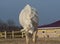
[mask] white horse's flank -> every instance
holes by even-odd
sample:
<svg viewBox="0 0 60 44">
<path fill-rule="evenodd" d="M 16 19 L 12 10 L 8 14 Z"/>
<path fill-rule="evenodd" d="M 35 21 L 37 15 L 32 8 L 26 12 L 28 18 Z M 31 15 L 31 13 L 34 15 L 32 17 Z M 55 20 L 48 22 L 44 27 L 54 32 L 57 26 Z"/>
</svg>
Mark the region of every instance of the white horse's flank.
<svg viewBox="0 0 60 44">
<path fill-rule="evenodd" d="M 37 26 L 38 26 L 38 14 L 37 14 L 37 11 L 34 8 L 27 4 L 23 9 L 19 15 L 19 20 L 21 25 L 24 29 L 20 31 L 25 31 L 25 34 L 26 34 L 26 44 L 29 44 L 29 36 L 30 36 L 30 34 L 31 34 L 32 38 L 33 38 L 33 42 L 36 42 Z M 31 33 L 29 34 L 29 33 Z"/>
</svg>

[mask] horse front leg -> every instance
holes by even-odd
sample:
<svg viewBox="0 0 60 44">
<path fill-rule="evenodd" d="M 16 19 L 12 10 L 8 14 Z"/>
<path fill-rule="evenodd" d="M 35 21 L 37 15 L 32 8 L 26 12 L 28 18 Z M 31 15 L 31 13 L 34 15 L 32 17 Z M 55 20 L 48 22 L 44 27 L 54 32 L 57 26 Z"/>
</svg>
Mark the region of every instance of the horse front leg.
<svg viewBox="0 0 60 44">
<path fill-rule="evenodd" d="M 26 44 L 29 44 L 29 36 L 27 31 L 26 34 Z"/>
<path fill-rule="evenodd" d="M 33 43 L 36 44 L 37 36 L 37 32 L 36 30 L 33 34 Z"/>
</svg>

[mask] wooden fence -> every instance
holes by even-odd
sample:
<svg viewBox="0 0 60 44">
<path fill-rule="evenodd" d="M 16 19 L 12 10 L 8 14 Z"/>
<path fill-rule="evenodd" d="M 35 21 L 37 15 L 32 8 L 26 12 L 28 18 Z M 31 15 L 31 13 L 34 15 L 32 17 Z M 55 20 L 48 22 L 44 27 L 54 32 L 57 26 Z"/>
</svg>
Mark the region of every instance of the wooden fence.
<svg viewBox="0 0 60 44">
<path fill-rule="evenodd" d="M 24 32 L 17 31 L 13 31 L 9 32 L 5 31 L 4 32 L 0 32 L 0 38 L 6 38 L 4 39 L 9 38 L 22 38 L 26 35 L 25 34 Z"/>
</svg>

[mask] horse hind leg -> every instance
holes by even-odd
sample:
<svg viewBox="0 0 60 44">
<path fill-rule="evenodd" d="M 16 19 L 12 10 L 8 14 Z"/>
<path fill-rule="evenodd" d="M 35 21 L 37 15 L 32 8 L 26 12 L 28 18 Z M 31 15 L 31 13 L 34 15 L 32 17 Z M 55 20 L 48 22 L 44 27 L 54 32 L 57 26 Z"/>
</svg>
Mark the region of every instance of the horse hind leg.
<svg viewBox="0 0 60 44">
<path fill-rule="evenodd" d="M 33 34 L 33 43 L 36 44 L 37 37 L 36 39 L 37 31 L 36 33 L 36 30 Z"/>
</svg>

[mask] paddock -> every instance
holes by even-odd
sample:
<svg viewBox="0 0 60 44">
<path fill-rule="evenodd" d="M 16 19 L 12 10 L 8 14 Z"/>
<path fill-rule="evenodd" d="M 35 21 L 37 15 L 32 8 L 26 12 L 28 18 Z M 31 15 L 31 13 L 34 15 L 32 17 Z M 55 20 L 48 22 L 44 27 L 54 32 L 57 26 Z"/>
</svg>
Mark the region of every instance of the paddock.
<svg viewBox="0 0 60 44">
<path fill-rule="evenodd" d="M 38 28 L 37 37 L 40 38 L 60 38 L 60 27 L 47 27 L 43 28 Z M 4 39 L 9 38 L 24 38 L 25 36 L 25 32 L 20 32 L 20 30 L 16 31 L 13 30 L 9 32 L 8 31 L 4 31 L 0 32 L 0 39 L 2 38 L 6 38 Z"/>
<path fill-rule="evenodd" d="M 26 38 L 17 38 L 13 39 L 0 39 L 0 44 L 26 44 L 25 39 Z M 40 38 L 39 40 L 38 38 L 36 44 L 60 44 L 60 38 L 46 38 L 48 39 L 44 38 Z M 33 43 L 30 39 L 30 44 L 34 44 Z"/>
</svg>

